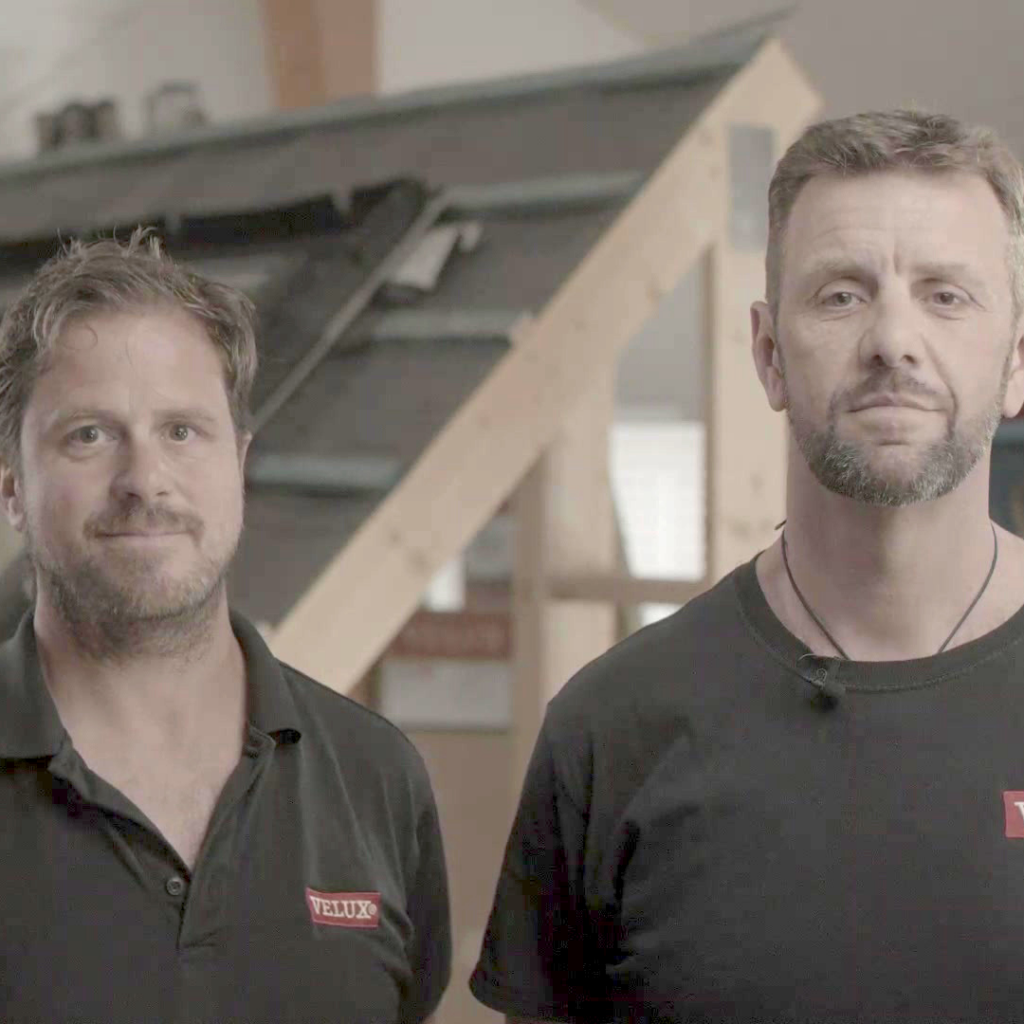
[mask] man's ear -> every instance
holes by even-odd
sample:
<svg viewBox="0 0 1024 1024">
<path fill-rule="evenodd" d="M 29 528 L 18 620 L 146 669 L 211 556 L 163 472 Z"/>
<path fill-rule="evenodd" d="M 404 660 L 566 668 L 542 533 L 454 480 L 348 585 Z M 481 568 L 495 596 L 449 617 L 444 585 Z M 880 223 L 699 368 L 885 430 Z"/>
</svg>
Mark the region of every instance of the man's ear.
<svg viewBox="0 0 1024 1024">
<path fill-rule="evenodd" d="M 24 502 L 20 474 L 16 468 L 6 462 L 1 462 L 0 467 L 0 503 L 2 503 L 4 513 L 12 527 L 19 532 L 23 532 L 25 524 Z"/>
<path fill-rule="evenodd" d="M 785 409 L 787 405 L 786 387 L 783 372 L 781 351 L 778 346 L 774 322 L 770 307 L 763 300 L 752 303 L 750 310 L 752 339 L 752 353 L 757 374 L 765 391 L 771 408 L 777 412 Z"/>
</svg>

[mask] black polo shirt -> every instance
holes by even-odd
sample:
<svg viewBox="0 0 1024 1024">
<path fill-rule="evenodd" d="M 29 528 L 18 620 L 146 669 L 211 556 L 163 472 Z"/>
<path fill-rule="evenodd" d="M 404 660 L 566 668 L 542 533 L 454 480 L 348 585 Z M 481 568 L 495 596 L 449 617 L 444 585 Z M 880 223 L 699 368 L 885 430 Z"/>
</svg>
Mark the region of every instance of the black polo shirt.
<svg viewBox="0 0 1024 1024">
<path fill-rule="evenodd" d="M 0 1021 L 93 1024 L 315 1022 L 418 1022 L 433 1012 L 450 977 L 450 934 L 445 865 L 435 806 L 424 765 L 409 741 L 387 721 L 276 660 L 251 624 L 234 615 L 231 620 L 248 664 L 248 726 L 243 756 L 223 789 L 192 873 L 133 802 L 92 772 L 75 750 L 42 680 L 30 614 L 0 651 Z"/>
</svg>

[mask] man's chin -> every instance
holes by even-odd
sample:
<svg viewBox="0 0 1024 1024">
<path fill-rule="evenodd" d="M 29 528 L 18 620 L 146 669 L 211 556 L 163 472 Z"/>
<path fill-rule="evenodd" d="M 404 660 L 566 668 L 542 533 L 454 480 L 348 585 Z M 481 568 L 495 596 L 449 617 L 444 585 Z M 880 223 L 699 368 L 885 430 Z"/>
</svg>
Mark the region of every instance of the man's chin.
<svg viewBox="0 0 1024 1024">
<path fill-rule="evenodd" d="M 112 591 L 110 605 L 112 611 L 120 611 L 123 617 L 155 621 L 190 617 L 211 606 L 219 595 L 221 586 L 204 581 L 190 585 L 152 585 L 145 587 L 117 588 Z"/>
<path fill-rule="evenodd" d="M 950 492 L 959 484 L 960 480 L 952 478 L 948 473 L 922 472 L 914 467 L 861 467 L 859 472 L 833 474 L 825 470 L 815 474 L 822 485 L 830 491 L 863 503 L 883 507 L 901 507 L 939 498 Z"/>
<path fill-rule="evenodd" d="M 187 579 L 177 579 L 158 572 L 132 574 L 100 574 L 65 582 L 59 589 L 63 591 L 64 603 L 75 605 L 93 621 L 148 622 L 153 624 L 201 617 L 215 604 L 223 589 L 223 577 L 213 574 Z"/>
</svg>

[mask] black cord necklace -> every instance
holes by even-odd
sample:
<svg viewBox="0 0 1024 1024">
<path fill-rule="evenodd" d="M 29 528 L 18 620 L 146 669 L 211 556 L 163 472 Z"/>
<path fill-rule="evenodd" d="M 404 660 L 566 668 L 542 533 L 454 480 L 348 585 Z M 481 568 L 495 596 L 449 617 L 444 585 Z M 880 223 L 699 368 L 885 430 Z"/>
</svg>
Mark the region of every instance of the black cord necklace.
<svg viewBox="0 0 1024 1024">
<path fill-rule="evenodd" d="M 784 564 L 792 586 L 797 596 L 805 609 L 826 637 L 846 660 L 851 660 L 839 644 L 829 633 L 824 625 L 811 609 L 796 584 L 789 566 L 785 533 L 783 529 L 782 538 L 782 548 Z M 980 590 L 964 614 L 937 653 L 941 653 L 949 643 L 978 602 L 985 591 L 991 579 L 995 569 L 998 555 L 998 542 L 994 527 L 991 523 L 994 543 L 994 551 L 992 563 L 987 577 Z"/>
</svg>

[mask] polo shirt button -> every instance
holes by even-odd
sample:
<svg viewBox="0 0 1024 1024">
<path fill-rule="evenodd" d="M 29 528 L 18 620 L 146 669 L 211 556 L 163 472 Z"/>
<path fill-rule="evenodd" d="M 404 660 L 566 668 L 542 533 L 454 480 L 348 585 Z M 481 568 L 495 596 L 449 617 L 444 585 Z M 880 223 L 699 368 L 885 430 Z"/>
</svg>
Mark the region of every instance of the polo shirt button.
<svg viewBox="0 0 1024 1024">
<path fill-rule="evenodd" d="M 183 879 L 176 875 L 168 878 L 165 884 L 165 888 L 169 895 L 173 897 L 179 897 L 185 892 L 186 884 Z"/>
</svg>

